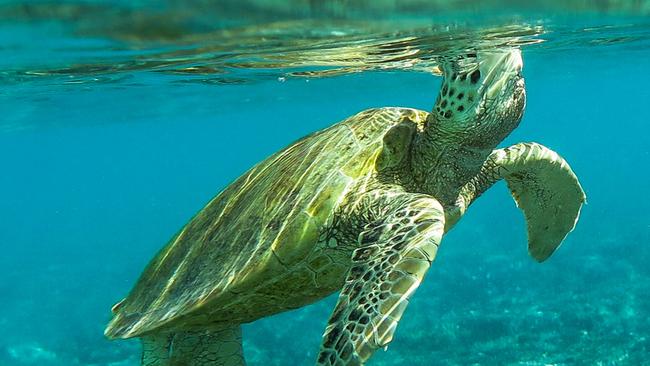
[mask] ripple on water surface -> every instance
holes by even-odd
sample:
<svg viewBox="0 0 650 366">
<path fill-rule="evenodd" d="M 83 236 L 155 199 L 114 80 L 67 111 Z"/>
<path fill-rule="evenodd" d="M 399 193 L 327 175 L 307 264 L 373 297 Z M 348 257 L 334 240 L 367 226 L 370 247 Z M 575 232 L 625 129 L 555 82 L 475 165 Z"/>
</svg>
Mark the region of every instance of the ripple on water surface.
<svg viewBox="0 0 650 366">
<path fill-rule="evenodd" d="M 124 73 L 155 72 L 174 76 L 169 80 L 215 84 L 235 84 L 287 77 L 326 77 L 369 70 L 411 70 L 436 73 L 437 56 L 472 49 L 505 46 L 530 46 L 531 51 L 547 52 L 586 47 L 608 47 L 621 46 L 631 49 L 641 49 L 650 43 L 650 24 L 647 19 L 650 8 L 645 2 L 606 1 L 589 3 L 576 1 L 534 2 L 525 6 L 495 1 L 482 2 L 469 10 L 459 2 L 439 1 L 426 2 L 414 1 L 309 2 L 294 0 L 281 2 L 257 0 L 212 2 L 202 1 L 182 2 L 170 0 L 155 2 L 67 2 L 5 3 L 0 6 L 0 38 L 6 41 L 0 50 L 1 80 L 6 83 L 85 84 L 122 82 Z"/>
</svg>

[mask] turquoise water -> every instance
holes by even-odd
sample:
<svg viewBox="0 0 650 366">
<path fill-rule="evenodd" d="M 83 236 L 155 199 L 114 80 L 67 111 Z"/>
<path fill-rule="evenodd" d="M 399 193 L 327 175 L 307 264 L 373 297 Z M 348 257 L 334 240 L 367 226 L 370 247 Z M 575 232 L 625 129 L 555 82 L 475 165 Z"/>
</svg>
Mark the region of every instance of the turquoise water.
<svg viewBox="0 0 650 366">
<path fill-rule="evenodd" d="M 437 258 L 402 319 L 388 351 L 377 351 L 370 365 L 650 365 L 650 217 L 647 192 L 650 185 L 650 90 L 650 6 L 644 2 L 601 2 L 589 8 L 580 2 L 550 3 L 539 9 L 501 6 L 495 1 L 469 11 L 459 6 L 434 3 L 400 7 L 379 1 L 366 8 L 255 1 L 235 3 L 119 2 L 19 3 L 2 1 L 0 7 L 0 269 L 0 365 L 139 365 L 140 344 L 136 341 L 106 341 L 102 335 L 113 304 L 126 294 L 151 256 L 218 191 L 257 162 L 300 137 L 369 107 L 405 106 L 431 110 L 442 79 L 432 74 L 436 56 L 469 47 L 488 48 L 506 44 L 522 46 L 529 103 L 521 125 L 501 146 L 521 141 L 537 141 L 563 154 L 579 177 L 589 199 L 576 229 L 551 259 L 540 265 L 527 256 L 525 223 L 502 182 L 486 193 L 446 237 Z M 308 307 L 245 325 L 244 348 L 250 365 L 314 365 L 323 330 L 336 299 L 332 297 Z"/>
</svg>

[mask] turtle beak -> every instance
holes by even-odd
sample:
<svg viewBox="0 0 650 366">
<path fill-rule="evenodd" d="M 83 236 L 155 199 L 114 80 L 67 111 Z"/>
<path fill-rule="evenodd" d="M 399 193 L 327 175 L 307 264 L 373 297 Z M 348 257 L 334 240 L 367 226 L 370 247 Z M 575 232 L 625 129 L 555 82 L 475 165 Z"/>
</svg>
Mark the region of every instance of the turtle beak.
<svg viewBox="0 0 650 366">
<path fill-rule="evenodd" d="M 486 97 L 490 99 L 498 98 L 499 94 L 513 77 L 521 78 L 521 72 L 523 65 L 520 49 L 511 49 L 504 52 L 500 52 L 486 53 L 480 63 L 480 69 L 486 75 L 482 84 L 488 89 L 485 92 Z"/>
</svg>

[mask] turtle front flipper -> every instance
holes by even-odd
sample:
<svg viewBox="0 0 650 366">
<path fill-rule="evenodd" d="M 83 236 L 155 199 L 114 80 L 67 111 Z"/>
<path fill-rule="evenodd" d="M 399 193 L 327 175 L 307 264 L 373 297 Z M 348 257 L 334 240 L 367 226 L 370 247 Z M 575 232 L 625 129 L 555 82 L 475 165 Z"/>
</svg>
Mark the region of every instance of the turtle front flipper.
<svg viewBox="0 0 650 366">
<path fill-rule="evenodd" d="M 329 320 L 318 359 L 318 365 L 361 365 L 370 358 L 374 351 L 387 345 L 392 339 L 396 326 L 406 307 L 410 296 L 420 284 L 436 253 L 444 231 L 444 215 L 442 206 L 436 200 L 425 195 L 405 193 L 393 194 L 387 193 L 370 207 L 365 207 L 359 217 L 365 217 L 367 222 L 358 238 L 360 247 L 354 251 L 351 266 L 336 306 Z"/>
<path fill-rule="evenodd" d="M 582 205 L 586 200 L 585 194 L 576 176 L 566 161 L 555 152 L 537 143 L 519 143 L 507 148 L 494 150 L 485 163 L 480 173 L 461 190 L 459 205 L 462 211 L 477 197 L 499 179 L 505 179 L 518 207 L 523 211 L 527 222 L 528 232 L 528 247 L 530 255 L 540 262 L 550 257 L 576 225 Z"/>
</svg>

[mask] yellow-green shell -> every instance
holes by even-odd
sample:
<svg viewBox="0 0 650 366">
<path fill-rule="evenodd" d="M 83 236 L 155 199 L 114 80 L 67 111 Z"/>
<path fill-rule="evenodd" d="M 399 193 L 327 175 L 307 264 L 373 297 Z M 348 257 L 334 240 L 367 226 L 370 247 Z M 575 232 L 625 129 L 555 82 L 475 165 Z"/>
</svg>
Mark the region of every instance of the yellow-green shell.
<svg viewBox="0 0 650 366">
<path fill-rule="evenodd" d="M 342 265 L 331 261 L 330 257 L 313 254 L 323 239 L 323 230 L 329 224 L 336 209 L 353 191 L 359 181 L 373 175 L 376 159 L 382 148 L 382 139 L 388 129 L 406 118 L 419 123 L 426 119 L 426 112 L 399 108 L 384 108 L 365 111 L 331 127 L 303 138 L 258 164 L 231 184 L 206 205 L 152 260 L 127 298 L 118 306 L 106 332 L 107 336 L 126 338 L 140 335 L 177 324 L 203 326 L 207 323 L 250 321 L 273 312 L 311 302 L 336 289 L 346 270 Z M 299 302 L 285 303 L 285 297 L 301 296 Z M 306 287 L 298 281 L 313 281 Z M 255 302 L 265 301 L 263 306 Z M 267 305 L 276 302 L 277 306 Z"/>
</svg>

